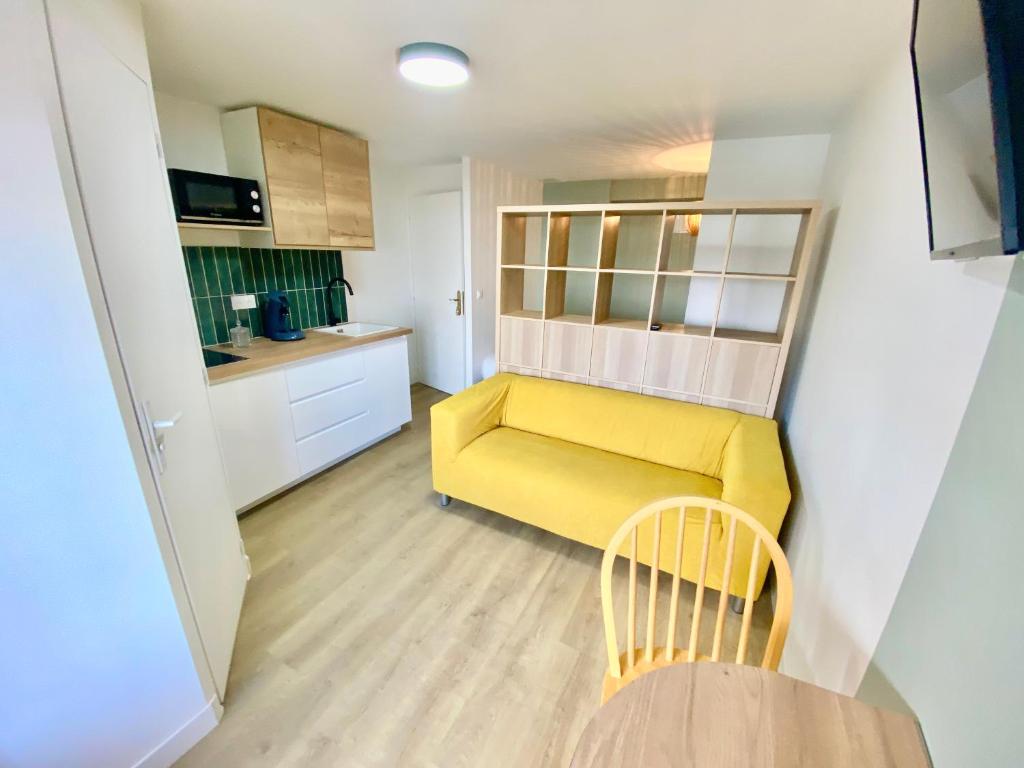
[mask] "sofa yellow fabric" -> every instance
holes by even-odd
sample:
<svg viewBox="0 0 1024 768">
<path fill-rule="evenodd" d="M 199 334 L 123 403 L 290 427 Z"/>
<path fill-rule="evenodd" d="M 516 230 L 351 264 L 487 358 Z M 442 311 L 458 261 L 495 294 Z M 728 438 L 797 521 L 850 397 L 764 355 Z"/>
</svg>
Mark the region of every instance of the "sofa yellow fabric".
<svg viewBox="0 0 1024 768">
<path fill-rule="evenodd" d="M 501 373 L 431 407 L 433 483 L 436 491 L 603 549 L 622 522 L 646 503 L 669 496 L 694 495 L 721 498 L 749 512 L 777 536 L 791 498 L 774 421 L 719 409 L 601 388 Z M 688 510 L 684 535 L 683 577 L 696 582 L 703 535 L 704 510 Z M 721 589 L 726 529 L 714 512 L 707 585 Z M 746 591 L 750 562 L 750 538 L 739 537 L 729 592 L 742 596 Z M 665 515 L 659 566 L 668 571 L 673 566 L 677 516 Z M 640 530 L 639 543 L 642 562 L 651 564 L 651 526 Z M 756 590 L 759 595 L 769 565 L 763 556 L 757 569 Z"/>
</svg>

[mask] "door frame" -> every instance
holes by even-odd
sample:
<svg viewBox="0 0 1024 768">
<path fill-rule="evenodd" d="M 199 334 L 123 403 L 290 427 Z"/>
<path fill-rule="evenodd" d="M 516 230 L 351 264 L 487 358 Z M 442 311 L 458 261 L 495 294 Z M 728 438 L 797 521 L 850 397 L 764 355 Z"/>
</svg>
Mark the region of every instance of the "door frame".
<svg viewBox="0 0 1024 768">
<path fill-rule="evenodd" d="M 460 193 L 460 225 L 462 249 L 463 315 L 463 345 L 464 349 L 463 384 L 465 389 L 473 384 L 472 367 L 473 337 L 472 330 L 473 305 L 472 288 L 471 252 L 468 243 L 469 225 L 467 221 L 469 210 L 465 182 L 465 171 L 463 167 L 463 186 L 455 189 L 435 189 L 427 191 L 419 191 L 409 197 L 408 202 L 410 206 L 413 199 L 432 195 L 445 194 L 456 192 Z M 416 289 L 415 274 L 413 267 L 412 240 L 409 236 L 411 224 L 411 211 L 407 207 L 406 220 L 407 243 L 409 243 L 411 292 L 413 305 L 413 318 L 415 322 Z M 417 341 L 417 351 L 421 348 Z"/>
</svg>

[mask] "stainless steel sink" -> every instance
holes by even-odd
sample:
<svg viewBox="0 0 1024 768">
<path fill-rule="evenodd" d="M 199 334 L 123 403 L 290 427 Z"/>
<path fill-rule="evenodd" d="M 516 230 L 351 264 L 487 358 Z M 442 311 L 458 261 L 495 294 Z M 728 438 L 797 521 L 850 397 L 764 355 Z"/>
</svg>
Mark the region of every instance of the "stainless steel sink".
<svg viewBox="0 0 1024 768">
<path fill-rule="evenodd" d="M 398 326 L 359 322 L 349 322 L 330 327 L 315 328 L 315 332 L 352 337 L 360 337 L 395 330 Z"/>
</svg>

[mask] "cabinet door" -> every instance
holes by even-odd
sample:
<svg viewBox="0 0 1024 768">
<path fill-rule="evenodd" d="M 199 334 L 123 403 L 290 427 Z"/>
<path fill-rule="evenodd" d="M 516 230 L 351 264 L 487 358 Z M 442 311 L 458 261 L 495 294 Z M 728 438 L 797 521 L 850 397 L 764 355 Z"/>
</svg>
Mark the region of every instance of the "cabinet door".
<svg viewBox="0 0 1024 768">
<path fill-rule="evenodd" d="M 721 339 L 715 339 L 712 344 L 710 364 L 704 390 L 705 402 L 710 398 L 718 398 L 754 404 L 767 404 L 779 356 L 780 346 Z"/>
<path fill-rule="evenodd" d="M 209 388 L 210 396 L 227 474 L 232 504 L 237 511 L 291 483 L 300 476 L 284 371 L 279 370 L 213 385 Z"/>
<path fill-rule="evenodd" d="M 591 349 L 594 328 L 590 325 L 552 322 L 544 322 L 543 370 L 586 378 L 590 367 Z"/>
<path fill-rule="evenodd" d="M 644 379 L 644 386 L 677 392 L 695 394 L 700 392 L 706 355 L 709 341 L 707 338 L 662 331 L 649 334 Z"/>
<path fill-rule="evenodd" d="M 329 244 L 335 247 L 373 249 L 374 241 L 368 147 L 367 141 L 322 126 L 318 128 L 323 168 L 323 182 L 326 204 Z"/>
<path fill-rule="evenodd" d="M 636 391 L 641 381 L 647 338 L 647 332 L 643 331 L 597 326 L 594 330 L 590 374 L 591 379 L 607 380 L 603 382 L 595 382 L 602 386 L 609 386 L 609 382 L 616 382 L 626 385 L 634 385 L 629 391 Z"/>
<path fill-rule="evenodd" d="M 499 362 L 508 365 L 535 369 L 539 369 L 541 365 L 541 351 L 543 323 L 537 320 L 507 317 L 502 316 L 500 320 Z"/>
<path fill-rule="evenodd" d="M 328 245 L 329 243 L 319 128 L 316 124 L 278 113 L 261 107 L 258 111 L 260 132 L 275 241 L 279 245 Z"/>
</svg>

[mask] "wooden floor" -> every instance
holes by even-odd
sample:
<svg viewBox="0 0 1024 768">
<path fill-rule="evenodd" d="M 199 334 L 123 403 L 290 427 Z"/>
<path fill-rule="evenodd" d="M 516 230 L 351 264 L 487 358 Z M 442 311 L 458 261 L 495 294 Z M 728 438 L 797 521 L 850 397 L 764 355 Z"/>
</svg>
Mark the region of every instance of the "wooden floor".
<svg viewBox="0 0 1024 768">
<path fill-rule="evenodd" d="M 446 395 L 419 385 L 413 388 L 414 423 L 386 441 L 303 484 L 242 518 L 241 528 L 254 570 L 243 608 L 222 723 L 179 762 L 178 766 L 273 766 L 277 767 L 454 766 L 566 766 L 584 725 L 597 708 L 605 662 L 598 576 L 601 552 L 461 502 L 439 509 L 431 486 L 428 408 Z M 751 651 L 762 649 L 770 610 L 764 598 L 755 612 Z"/>
</svg>

